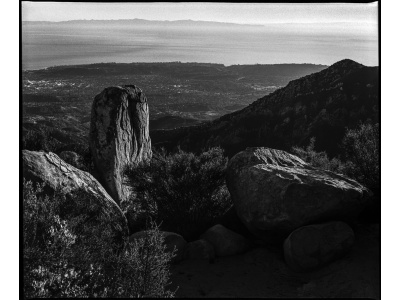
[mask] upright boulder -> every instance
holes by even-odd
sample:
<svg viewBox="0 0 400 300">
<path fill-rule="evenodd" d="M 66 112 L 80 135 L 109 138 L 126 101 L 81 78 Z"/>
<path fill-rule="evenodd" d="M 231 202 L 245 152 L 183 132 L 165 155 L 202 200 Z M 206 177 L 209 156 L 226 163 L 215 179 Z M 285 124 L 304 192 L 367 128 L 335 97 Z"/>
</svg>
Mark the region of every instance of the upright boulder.
<svg viewBox="0 0 400 300">
<path fill-rule="evenodd" d="M 50 196 L 56 191 L 65 195 L 67 201 L 61 209 L 59 213 L 71 216 L 86 215 L 91 221 L 93 226 L 111 234 L 111 238 L 121 244 L 128 238 L 128 228 L 127 221 L 122 211 L 96 179 L 88 173 L 78 169 L 67 163 L 61 159 L 54 153 L 50 153 L 22 150 L 23 173 L 23 177 L 29 181 L 45 184 L 44 193 Z"/>
<path fill-rule="evenodd" d="M 341 175 L 315 168 L 295 156 L 283 151 L 266 148 L 249 148 L 237 154 L 229 161 L 227 169 L 227 185 L 233 200 L 238 216 L 252 233 L 264 239 L 282 239 L 298 227 L 312 223 L 333 220 L 349 220 L 358 215 L 368 202 L 371 192 L 355 181 Z"/>
<path fill-rule="evenodd" d="M 322 266 L 330 262 L 344 254 L 350 249 L 354 242 L 354 232 L 348 225 L 343 222 L 329 222 L 329 223 L 310 225 L 298 228 L 290 234 L 284 243 L 284 254 L 287 264 L 293 269 L 300 272 L 312 270 Z"/>
<path fill-rule="evenodd" d="M 139 163 L 140 161 L 150 159 L 152 154 L 151 149 L 151 142 L 149 134 L 149 110 L 146 97 L 141 90 L 133 85 L 108 87 L 95 97 L 92 106 L 89 142 L 94 164 L 99 180 L 115 201 L 119 204 L 128 198 L 128 188 L 124 185 L 122 172 L 128 163 Z"/>
</svg>

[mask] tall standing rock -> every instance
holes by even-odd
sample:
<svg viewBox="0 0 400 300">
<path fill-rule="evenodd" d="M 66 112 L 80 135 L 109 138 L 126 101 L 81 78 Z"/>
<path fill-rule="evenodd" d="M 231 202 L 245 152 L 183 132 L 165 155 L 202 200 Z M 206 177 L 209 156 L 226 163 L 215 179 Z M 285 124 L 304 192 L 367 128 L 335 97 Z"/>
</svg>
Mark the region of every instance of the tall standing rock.
<svg viewBox="0 0 400 300">
<path fill-rule="evenodd" d="M 149 111 L 146 97 L 141 90 L 133 85 L 108 87 L 95 97 L 92 107 L 90 132 L 89 141 L 94 164 L 100 181 L 108 192 L 118 204 L 128 198 L 128 188 L 124 185 L 122 172 L 127 163 L 139 163 L 140 161 L 150 159 L 152 154 L 151 149 L 151 142 L 149 134 Z"/>
</svg>

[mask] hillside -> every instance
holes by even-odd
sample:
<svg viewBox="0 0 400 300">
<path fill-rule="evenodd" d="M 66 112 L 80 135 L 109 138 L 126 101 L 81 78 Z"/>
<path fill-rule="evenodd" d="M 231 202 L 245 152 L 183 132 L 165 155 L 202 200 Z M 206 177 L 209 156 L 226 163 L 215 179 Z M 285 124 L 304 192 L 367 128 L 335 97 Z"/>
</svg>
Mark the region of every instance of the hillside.
<svg viewBox="0 0 400 300">
<path fill-rule="evenodd" d="M 338 146 L 347 128 L 354 128 L 361 122 L 370 121 L 379 123 L 380 115 L 380 102 L 379 67 L 367 67 L 346 58 L 321 71 L 292 81 L 286 86 L 270 94 L 259 99 L 241 110 L 223 116 L 213 121 L 194 126 L 172 130 L 155 130 L 150 133 L 154 146 L 172 149 L 178 145 L 183 149 L 189 151 L 200 151 L 207 148 L 220 145 L 225 149 L 227 155 L 231 156 L 247 147 L 265 146 L 278 149 L 289 150 L 292 146 L 308 144 L 311 137 L 316 137 L 316 151 L 326 151 L 330 155 L 337 155 L 339 151 Z"/>
<path fill-rule="evenodd" d="M 52 131 L 57 131 L 55 139 L 64 144 L 69 143 L 86 143 L 89 129 L 90 109 L 94 97 L 106 86 L 115 85 L 134 84 L 141 87 L 149 100 L 150 116 L 150 130 L 157 129 L 171 129 L 183 126 L 195 125 L 201 122 L 215 119 L 223 115 L 243 108 L 255 100 L 285 85 L 290 81 L 323 69 L 328 66 L 308 64 L 250 65 L 236 65 L 227 67 L 222 64 L 190 63 L 171 62 L 167 63 L 104 63 L 68 66 L 60 66 L 32 71 L 23 71 L 22 103 L 23 111 L 23 133 L 45 127 Z"/>
</svg>

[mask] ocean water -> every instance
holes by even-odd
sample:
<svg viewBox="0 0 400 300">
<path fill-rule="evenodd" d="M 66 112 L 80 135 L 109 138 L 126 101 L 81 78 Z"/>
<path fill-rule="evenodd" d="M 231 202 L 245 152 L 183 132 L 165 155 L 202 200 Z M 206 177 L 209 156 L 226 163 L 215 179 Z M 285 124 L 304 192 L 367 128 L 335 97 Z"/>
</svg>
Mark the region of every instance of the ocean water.
<svg viewBox="0 0 400 300">
<path fill-rule="evenodd" d="M 59 65 L 87 64 L 105 62 L 168 62 L 172 61 L 221 63 L 226 65 L 244 64 L 302 63 L 331 64 L 346 57 L 363 64 L 372 66 L 378 64 L 378 29 L 375 25 L 361 26 L 346 26 L 342 24 L 331 26 L 310 24 L 306 25 L 282 24 L 273 24 L 266 26 L 201 27 L 191 26 L 134 26 L 113 24 L 101 26 L 97 25 L 61 24 L 53 23 L 54 25 L 45 24 L 22 25 L 22 69 L 39 69 Z"/>
</svg>

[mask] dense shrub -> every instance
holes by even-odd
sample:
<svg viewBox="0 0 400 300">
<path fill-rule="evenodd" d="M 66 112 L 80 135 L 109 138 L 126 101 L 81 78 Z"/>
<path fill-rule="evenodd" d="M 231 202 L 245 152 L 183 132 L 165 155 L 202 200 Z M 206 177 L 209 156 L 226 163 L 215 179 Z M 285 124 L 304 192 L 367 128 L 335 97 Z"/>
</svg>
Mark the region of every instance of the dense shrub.
<svg viewBox="0 0 400 300">
<path fill-rule="evenodd" d="M 314 148 L 315 142 L 315 137 L 312 137 L 308 146 L 304 148 L 298 147 L 292 147 L 292 153 L 301 158 L 301 159 L 315 167 L 322 169 L 327 170 L 338 173 L 346 173 L 346 167 L 344 163 L 340 159 L 336 158 L 330 159 L 329 158 L 326 152 L 316 152 Z"/>
<path fill-rule="evenodd" d="M 346 171 L 347 174 L 372 190 L 375 194 L 380 192 L 380 158 L 379 153 L 380 145 L 379 124 L 371 125 L 373 124 L 361 124 L 358 128 L 347 131 L 342 144 L 346 159 L 350 162 L 347 166 Z"/>
<path fill-rule="evenodd" d="M 149 216 L 160 222 L 163 229 L 181 234 L 186 240 L 192 240 L 211 226 L 231 205 L 231 200 L 225 184 L 225 173 L 227 158 L 223 156 L 223 150 L 219 148 L 214 148 L 197 156 L 192 153 L 187 153 L 181 150 L 177 153 L 168 155 L 165 151 L 154 153 L 152 160 L 128 167 L 125 173 L 127 180 L 133 191 L 131 199 L 126 205 L 125 209 L 129 211 L 144 211 Z"/>
<path fill-rule="evenodd" d="M 380 192 L 380 164 L 379 149 L 380 145 L 379 134 L 379 124 L 374 125 L 366 123 L 367 124 L 360 124 L 358 128 L 354 129 L 347 129 L 340 147 L 343 153 L 342 157 L 329 159 L 326 152 L 317 152 L 314 150 L 315 138 L 312 138 L 309 145 L 306 148 L 296 147 L 291 148 L 293 153 L 312 165 L 316 167 L 344 174 L 359 182 L 371 190 L 376 194 Z"/>
<path fill-rule="evenodd" d="M 67 214 L 61 219 L 60 214 L 60 204 L 66 199 L 56 193 L 53 197 L 43 196 L 43 186 L 39 185 L 34 187 L 31 182 L 23 181 L 23 254 L 24 276 L 24 298 L 38 297 L 170 297 L 174 294 L 166 290 L 169 278 L 168 263 L 172 257 L 171 253 L 166 252 L 162 236 L 154 222 L 148 235 L 144 238 L 127 245 L 124 249 L 116 249 L 114 244 L 110 240 L 109 232 L 100 226 L 91 226 L 85 216 Z"/>
<path fill-rule="evenodd" d="M 22 141 L 22 149 L 33 151 L 38 151 L 43 150 L 47 152 L 56 152 L 57 148 L 60 146 L 60 142 L 52 137 L 49 129 L 45 127 L 41 127 L 36 131 L 32 130 L 28 130 L 28 131 L 24 133 Z"/>
</svg>

